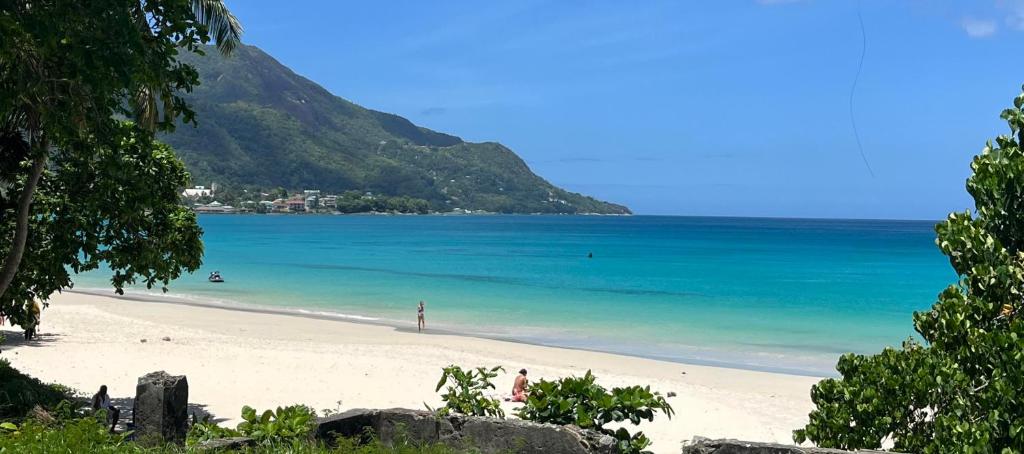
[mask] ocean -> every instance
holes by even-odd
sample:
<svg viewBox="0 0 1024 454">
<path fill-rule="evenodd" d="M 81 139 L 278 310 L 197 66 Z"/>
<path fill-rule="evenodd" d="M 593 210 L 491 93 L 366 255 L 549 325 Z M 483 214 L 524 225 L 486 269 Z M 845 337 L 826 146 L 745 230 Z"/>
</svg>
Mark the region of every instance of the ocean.
<svg viewBox="0 0 1024 454">
<path fill-rule="evenodd" d="M 417 302 L 425 300 L 428 329 L 533 343 L 619 353 L 690 363 L 813 375 L 833 375 L 836 358 L 846 352 L 871 353 L 914 336 L 911 312 L 929 308 L 943 288 L 957 280 L 953 270 L 934 244 L 933 222 L 909 221 L 675 217 L 525 216 L 371 216 L 201 215 L 206 251 L 202 270 L 173 282 L 164 298 L 203 304 L 251 307 L 414 328 Z M 76 289 L 109 293 L 109 272 L 96 271 L 75 277 Z M 219 270 L 227 282 L 217 284 L 206 281 L 210 271 Z M 128 295 L 157 296 L 160 291 L 132 288 Z"/>
</svg>

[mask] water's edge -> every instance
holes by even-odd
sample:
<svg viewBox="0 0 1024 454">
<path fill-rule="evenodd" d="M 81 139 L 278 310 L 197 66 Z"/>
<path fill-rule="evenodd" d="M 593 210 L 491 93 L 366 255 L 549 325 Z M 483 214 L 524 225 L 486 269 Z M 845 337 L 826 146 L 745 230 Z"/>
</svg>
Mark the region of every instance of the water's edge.
<svg viewBox="0 0 1024 454">
<path fill-rule="evenodd" d="M 296 317 L 310 319 L 388 327 L 403 332 L 415 332 L 414 324 L 374 317 L 308 309 L 296 306 L 283 307 L 272 307 L 233 301 L 229 303 L 150 294 L 131 294 L 117 295 L 105 290 L 89 288 L 63 290 L 68 293 L 95 296 L 146 303 L 167 304 L 190 307 L 209 308 L 250 313 Z M 761 365 L 704 359 L 671 357 L 633 352 L 598 349 L 543 341 L 511 335 L 505 336 L 489 335 L 449 328 L 432 328 L 421 334 L 432 335 L 447 335 L 507 342 L 512 342 L 536 346 L 601 353 L 681 364 L 744 370 L 790 375 L 813 377 L 838 376 L 834 373 L 825 375 L 818 371 L 795 368 L 762 366 Z"/>
</svg>

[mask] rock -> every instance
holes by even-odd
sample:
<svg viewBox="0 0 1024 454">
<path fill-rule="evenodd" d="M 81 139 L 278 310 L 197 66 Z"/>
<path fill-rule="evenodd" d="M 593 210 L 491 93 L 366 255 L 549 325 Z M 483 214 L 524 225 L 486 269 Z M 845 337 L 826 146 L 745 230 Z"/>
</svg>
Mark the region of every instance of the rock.
<svg viewBox="0 0 1024 454">
<path fill-rule="evenodd" d="M 255 446 L 256 445 L 255 440 L 245 437 L 231 437 L 222 439 L 208 440 L 200 443 L 194 448 L 199 451 L 234 450 L 239 450 L 243 448 Z"/>
<path fill-rule="evenodd" d="M 171 341 L 171 338 L 167 336 L 166 336 L 161 339 L 164 341 L 169 341 L 167 342 Z"/>
<path fill-rule="evenodd" d="M 521 420 L 474 417 L 465 417 L 458 434 L 462 447 L 469 449 L 476 449 L 483 453 L 501 453 L 514 452 L 520 454 L 540 454 L 545 453 L 586 454 L 592 452 L 578 429 L 547 424 L 540 424 Z"/>
<path fill-rule="evenodd" d="M 314 432 L 316 438 L 330 442 L 339 436 L 349 438 L 355 437 L 364 438 L 368 427 L 383 442 L 388 443 L 397 438 L 402 437 L 412 440 L 436 442 L 452 436 L 454 429 L 448 420 L 440 418 L 429 412 L 403 409 L 380 410 L 354 409 L 335 415 L 319 419 Z"/>
<path fill-rule="evenodd" d="M 669 391 L 668 393 L 667 391 L 666 397 L 671 398 L 671 397 L 675 397 L 678 395 L 673 391 Z"/>
<path fill-rule="evenodd" d="M 440 417 L 430 412 L 401 409 L 377 410 L 358 409 L 319 419 L 314 432 L 317 439 L 331 443 L 338 437 L 364 437 L 369 429 L 382 443 L 389 444 L 400 439 L 415 443 L 444 443 L 458 449 L 469 449 L 486 454 L 514 452 L 519 453 L 543 453 L 547 452 L 587 454 L 591 453 L 610 454 L 614 452 L 615 442 L 614 438 L 602 434 L 573 427 L 564 427 L 511 419 L 502 419 L 456 415 Z"/>
<path fill-rule="evenodd" d="M 50 425 L 56 422 L 56 419 L 48 412 L 40 406 L 36 404 L 29 413 L 28 417 L 44 425 Z"/>
<path fill-rule="evenodd" d="M 807 447 L 766 443 L 749 442 L 734 440 L 712 440 L 697 436 L 688 444 L 682 447 L 682 454 L 847 454 L 853 452 L 834 449 Z M 863 450 L 855 452 L 861 454 L 883 454 L 882 451 Z"/>
<path fill-rule="evenodd" d="M 188 384 L 185 376 L 172 376 L 163 371 L 149 373 L 139 378 L 136 391 L 134 418 L 136 439 L 142 442 L 171 442 L 180 443 L 184 441 L 188 428 L 187 404 L 188 400 Z"/>
<path fill-rule="evenodd" d="M 147 339 L 140 339 L 140 343 L 146 343 L 147 341 Z"/>
</svg>

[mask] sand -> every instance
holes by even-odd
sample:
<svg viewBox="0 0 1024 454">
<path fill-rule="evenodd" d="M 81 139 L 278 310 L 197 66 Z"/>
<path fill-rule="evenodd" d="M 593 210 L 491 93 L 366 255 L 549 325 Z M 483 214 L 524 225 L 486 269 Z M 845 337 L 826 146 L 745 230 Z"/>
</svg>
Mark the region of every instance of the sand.
<svg viewBox="0 0 1024 454">
<path fill-rule="evenodd" d="M 108 385 L 114 401 L 124 404 L 133 395 L 137 377 L 157 369 L 188 376 L 191 404 L 233 427 L 244 404 L 261 409 L 302 402 L 316 409 L 384 408 L 399 407 L 418 409 L 442 403 L 434 388 L 444 365 L 504 366 L 507 372 L 497 377 L 495 396 L 504 396 L 510 389 L 517 370 L 527 367 L 530 379 L 551 379 L 592 370 L 603 386 L 646 384 L 656 391 L 677 393 L 669 399 L 677 414 L 671 421 L 662 415 L 640 427 L 655 442 L 651 448 L 656 453 L 678 453 L 682 442 L 697 436 L 791 443 L 791 431 L 803 425 L 812 406 L 808 390 L 819 378 L 684 364 L 594 352 L 529 345 L 448 334 L 422 334 L 394 327 L 156 302 L 138 301 L 67 292 L 52 299 L 42 316 L 41 333 L 36 342 L 25 345 L 15 327 L 4 326 L 8 340 L 0 354 L 20 370 L 46 381 L 63 383 L 90 395 L 102 384 Z M 509 414 L 515 405 L 504 403 Z"/>
</svg>

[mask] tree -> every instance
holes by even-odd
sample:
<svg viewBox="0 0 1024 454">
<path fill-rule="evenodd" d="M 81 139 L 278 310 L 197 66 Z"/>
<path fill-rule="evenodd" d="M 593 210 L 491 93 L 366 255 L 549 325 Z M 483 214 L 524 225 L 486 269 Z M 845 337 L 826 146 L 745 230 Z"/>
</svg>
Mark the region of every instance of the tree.
<svg viewBox="0 0 1024 454">
<path fill-rule="evenodd" d="M 24 305 L 32 298 L 46 299 L 52 292 L 71 285 L 69 273 L 93 269 L 105 261 L 113 270 L 112 284 L 119 293 L 124 285 L 141 280 L 151 287 L 199 267 L 202 245 L 194 216 L 177 204 L 179 188 L 188 180 L 182 165 L 168 148 L 153 139 L 154 131 L 171 131 L 178 120 L 194 123 L 194 114 L 179 94 L 198 84 L 197 70 L 176 60 L 180 52 L 202 53 L 202 45 L 215 39 L 222 52 L 235 47 L 242 28 L 219 0 L 95 0 L 87 2 L 52 0 L 31 1 L 0 0 L 0 163 L 0 310 L 16 321 L 23 320 Z"/>
<path fill-rule="evenodd" d="M 836 365 L 842 378 L 824 380 L 812 388 L 811 397 L 816 406 L 806 427 L 794 432 L 796 442 L 812 441 L 823 447 L 852 448 L 880 448 L 884 440 L 892 440 L 896 451 L 930 453 L 1024 453 L 1024 311 L 1024 186 L 1024 92 L 1014 99 L 1014 106 L 1001 113 L 1011 132 L 988 143 L 971 164 L 973 173 L 967 181 L 967 190 L 975 200 L 976 212 L 953 213 L 936 227 L 936 243 L 961 279 L 943 291 L 931 310 L 914 313 L 914 326 L 926 343 L 907 340 L 900 349 L 890 348 L 872 356 L 845 354 Z"/>
</svg>

